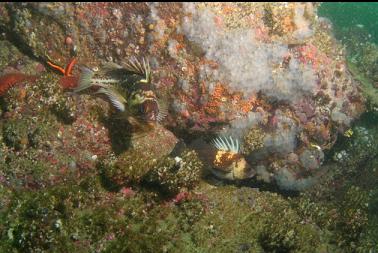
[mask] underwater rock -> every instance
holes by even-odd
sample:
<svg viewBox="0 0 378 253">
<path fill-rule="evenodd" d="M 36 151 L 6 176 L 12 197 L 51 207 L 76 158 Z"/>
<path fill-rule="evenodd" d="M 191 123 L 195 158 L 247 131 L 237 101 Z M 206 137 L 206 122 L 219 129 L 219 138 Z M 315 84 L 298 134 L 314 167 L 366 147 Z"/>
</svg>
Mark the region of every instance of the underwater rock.
<svg viewBox="0 0 378 253">
<path fill-rule="evenodd" d="M 136 152 L 142 153 L 151 159 L 159 159 L 171 153 L 178 141 L 177 137 L 170 131 L 161 125 L 157 123 L 152 130 L 146 133 L 142 133 L 142 136 L 138 136 L 132 139 L 131 142 L 132 149 Z"/>
<path fill-rule="evenodd" d="M 344 133 L 364 109 L 364 101 L 355 81 L 347 69 L 344 49 L 333 37 L 330 30 L 317 17 L 317 3 L 179 3 L 161 4 L 139 3 L 55 3 L 51 4 L 29 3 L 2 3 L 0 10 L 3 15 L 0 21 L 1 30 L 24 51 L 44 64 L 51 61 L 63 67 L 74 55 L 79 63 L 94 69 L 106 62 L 121 63 L 134 56 L 147 58 L 151 64 L 152 82 L 158 96 L 166 93 L 165 100 L 169 101 L 169 114 L 162 124 L 183 137 L 190 134 L 204 135 L 213 134 L 232 135 L 244 141 L 247 154 L 246 160 L 256 166 L 266 166 L 269 175 L 277 173 L 273 166 L 274 162 L 291 163 L 282 159 L 291 153 L 301 156 L 300 152 L 314 145 L 326 150 L 332 147 L 340 133 Z M 144 152 L 144 147 L 153 154 L 158 154 L 159 144 L 165 145 L 165 139 L 173 140 L 167 136 L 157 140 L 158 133 L 151 142 L 135 143 L 136 152 Z M 69 113 L 61 116 L 65 122 L 73 122 L 77 116 L 66 110 L 58 101 L 55 108 L 57 114 Z M 119 145 L 118 155 L 128 147 Z M 297 176 L 308 172 L 304 167 Z M 252 137 L 250 129 L 256 129 Z M 113 142 L 117 143 L 116 136 L 112 137 Z M 40 30 L 41 25 L 49 28 Z"/>
<path fill-rule="evenodd" d="M 378 148 L 378 140 L 377 142 L 378 132 L 374 127 L 367 128 L 364 126 L 358 125 L 352 128 L 353 133 L 351 137 L 344 140 L 343 145 L 338 145 L 337 149 L 333 150 L 333 160 L 344 166 L 347 168 L 353 168 L 359 164 L 374 158 L 376 156 Z"/>
<path fill-rule="evenodd" d="M 139 183 L 146 174 L 153 168 L 157 161 L 156 159 L 149 159 L 148 155 L 134 151 L 126 151 L 121 155 L 117 158 L 110 158 L 100 162 L 98 166 L 102 173 L 115 184 L 118 186 L 125 186 L 129 185 L 133 183 Z"/>
<path fill-rule="evenodd" d="M 173 158 L 172 157 L 168 157 L 159 161 L 146 177 L 145 181 L 150 184 L 156 185 L 164 192 L 171 194 L 175 194 L 181 191 L 186 190 L 186 191 L 191 190 L 199 183 L 202 173 L 203 168 L 203 164 L 199 158 L 196 152 L 192 150 L 184 150 L 180 155 Z"/>
<path fill-rule="evenodd" d="M 364 100 L 345 63 L 344 51 L 316 16 L 317 4 L 307 3 L 13 3 L 0 3 L 0 77 L 17 70 L 27 75 L 38 75 L 38 80 L 10 87 L 0 101 L 0 252 L 237 252 L 368 252 L 377 249 L 378 178 L 376 114 L 371 125 L 351 126 L 364 109 Z M 134 57 L 148 59 L 151 65 L 151 83 L 156 90 L 157 97 L 163 97 L 169 104 L 168 117 L 144 131 L 134 132 L 127 122 L 118 118 L 111 103 L 84 92 L 79 96 L 66 91 L 75 86 L 80 79 L 80 66 L 85 65 L 102 78 L 98 66 L 111 62 L 121 65 Z M 212 169 L 222 170 L 235 181 L 215 182 L 204 173 Z M 231 144 L 213 146 L 211 141 L 227 137 Z M 334 162 L 321 167 L 322 162 L 333 158 Z M 226 151 L 218 148 L 227 145 Z M 336 143 L 337 149 L 329 151 Z"/>
<path fill-rule="evenodd" d="M 243 153 L 247 155 L 258 149 L 263 147 L 264 145 L 263 141 L 265 133 L 264 132 L 261 128 L 255 127 L 253 129 L 252 127 L 244 137 Z"/>
<path fill-rule="evenodd" d="M 130 143 L 130 147 L 117 156 L 111 156 L 101 162 L 98 166 L 105 176 L 109 178 L 111 181 L 119 186 L 128 185 L 134 183 L 140 183 L 145 176 L 159 164 L 161 160 L 168 156 L 174 148 L 178 140 L 171 132 L 160 125 L 157 124 L 152 130 L 139 136 L 132 137 Z"/>
</svg>

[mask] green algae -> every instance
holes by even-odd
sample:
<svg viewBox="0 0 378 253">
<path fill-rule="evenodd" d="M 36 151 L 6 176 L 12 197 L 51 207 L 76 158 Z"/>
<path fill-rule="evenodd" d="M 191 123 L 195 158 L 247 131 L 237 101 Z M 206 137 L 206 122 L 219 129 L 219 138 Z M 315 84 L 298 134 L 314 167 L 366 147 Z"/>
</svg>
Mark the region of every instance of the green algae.
<svg viewBox="0 0 378 253">
<path fill-rule="evenodd" d="M 361 85 L 360 86 L 366 99 L 368 100 L 368 105 L 370 108 L 370 110 L 373 110 L 378 107 L 378 92 L 377 88 L 374 87 L 373 81 L 369 79 L 366 75 L 361 72 L 355 63 L 354 63 L 350 60 L 347 61 L 348 65 L 348 69 L 352 72 L 354 78 L 359 81 Z"/>
<path fill-rule="evenodd" d="M 203 218 L 193 227 L 195 240 L 198 244 L 199 248 L 206 252 L 305 252 L 308 250 L 314 250 L 320 247 L 320 241 L 317 229 L 312 224 L 304 224 L 298 214 L 290 207 L 289 202 L 280 196 L 274 193 L 262 192 L 249 188 L 224 187 L 215 189 L 209 192 L 209 198 L 212 199 L 213 211 L 205 214 Z"/>
<path fill-rule="evenodd" d="M 175 158 L 167 157 L 161 160 L 150 173 L 146 177 L 145 181 L 149 184 L 157 186 L 162 192 L 171 194 L 177 193 L 184 190 L 191 190 L 199 183 L 201 175 L 203 168 L 203 164 L 200 160 L 196 152 L 192 150 L 184 150 L 181 155 Z"/>
<path fill-rule="evenodd" d="M 378 248 L 377 237 L 377 214 L 376 209 L 377 197 L 376 193 L 378 184 L 377 170 L 378 158 L 376 153 L 378 132 L 376 130 L 376 116 L 372 112 L 364 115 L 358 123 L 352 128 L 354 133 L 350 138 L 343 138 L 337 143 L 335 148 L 336 156 L 341 153 L 346 155 L 340 157 L 336 163 L 331 163 L 327 165 L 327 176 L 323 177 L 323 181 L 318 184 L 312 189 L 305 193 L 298 199 L 293 199 L 293 207 L 297 206 L 301 216 L 318 225 L 324 232 L 326 241 L 333 245 L 332 252 L 368 252 Z"/>
<path fill-rule="evenodd" d="M 280 194 L 259 191 L 250 187 L 224 186 L 217 187 L 201 182 L 202 165 L 194 151 L 187 150 L 176 158 L 164 156 L 156 161 L 140 151 L 130 152 L 130 138 L 125 133 L 123 123 L 115 123 L 110 119 L 103 117 L 104 109 L 97 105 L 89 112 L 91 121 L 103 121 L 110 131 L 117 151 L 117 159 L 110 158 L 99 163 L 98 170 L 83 172 L 79 167 L 64 176 L 62 181 L 48 183 L 51 176 L 57 175 L 58 167 L 47 163 L 39 157 L 41 151 L 53 153 L 58 163 L 66 165 L 75 159 L 63 149 L 57 149 L 54 143 L 59 141 L 56 136 L 58 127 L 72 125 L 76 119 L 75 113 L 79 110 L 75 101 L 63 93 L 57 82 L 59 76 L 44 72 L 35 86 L 26 86 L 26 91 L 33 91 L 33 97 L 25 101 L 17 101 L 17 88 L 2 99 L 2 111 L 10 112 L 28 103 L 32 113 L 18 113 L 9 119 L 1 119 L 0 162 L 0 252 L 367 252 L 376 248 L 378 244 L 377 216 L 378 196 L 376 176 L 377 160 L 374 154 L 376 147 L 366 149 L 371 140 L 378 140 L 373 128 L 368 128 L 368 137 L 354 127 L 354 136 L 346 141 L 339 150 L 345 150 L 350 157 L 331 167 L 332 173 L 329 185 L 321 185 L 299 197 L 287 198 Z M 110 189 L 101 182 L 101 172 L 118 186 Z M 2 48 L 0 63 L 5 65 L 12 52 Z M 260 146 L 259 136 L 251 135 L 251 151 Z M 130 185 L 137 190 L 131 197 L 121 191 Z M 169 198 L 180 192 L 189 192 L 181 201 Z M 76 148 L 77 156 L 85 156 L 87 151 Z M 155 195 L 161 192 L 168 196 L 163 199 Z M 360 175 L 353 180 L 349 175 Z M 333 183 L 341 186 L 333 189 Z M 85 176 L 77 177 L 79 171 Z M 202 193 L 198 197 L 193 191 Z M 85 97 L 82 103 L 87 104 Z"/>
<path fill-rule="evenodd" d="M 109 158 L 100 162 L 98 166 L 99 169 L 104 176 L 109 179 L 115 184 L 119 186 L 123 186 L 137 183 L 141 182 L 143 178 L 153 167 L 157 163 L 157 159 L 149 159 L 144 155 L 134 151 L 126 151 L 121 155 L 117 158 L 113 157 L 109 157 Z"/>
</svg>

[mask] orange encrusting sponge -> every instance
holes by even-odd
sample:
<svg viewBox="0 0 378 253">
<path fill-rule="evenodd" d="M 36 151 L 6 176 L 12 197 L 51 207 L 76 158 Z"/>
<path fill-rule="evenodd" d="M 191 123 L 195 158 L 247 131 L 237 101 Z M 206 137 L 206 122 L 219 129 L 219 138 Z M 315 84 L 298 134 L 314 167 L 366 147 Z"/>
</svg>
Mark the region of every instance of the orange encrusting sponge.
<svg viewBox="0 0 378 253">
<path fill-rule="evenodd" d="M 21 73 L 10 73 L 0 77 L 0 96 L 2 96 L 13 86 L 19 84 L 24 81 L 26 81 L 33 82 L 37 80 L 37 77 L 32 75 L 29 75 Z"/>
</svg>

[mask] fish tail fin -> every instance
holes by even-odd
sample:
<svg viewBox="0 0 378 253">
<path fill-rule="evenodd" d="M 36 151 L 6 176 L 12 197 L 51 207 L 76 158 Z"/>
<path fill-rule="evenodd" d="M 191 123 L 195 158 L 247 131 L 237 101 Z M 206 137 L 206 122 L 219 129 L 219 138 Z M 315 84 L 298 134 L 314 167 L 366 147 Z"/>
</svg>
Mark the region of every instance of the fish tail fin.
<svg viewBox="0 0 378 253">
<path fill-rule="evenodd" d="M 81 73 L 77 87 L 72 90 L 76 93 L 77 93 L 89 88 L 93 85 L 92 82 L 92 77 L 94 76 L 94 72 L 90 69 L 85 67 L 81 67 Z"/>
</svg>

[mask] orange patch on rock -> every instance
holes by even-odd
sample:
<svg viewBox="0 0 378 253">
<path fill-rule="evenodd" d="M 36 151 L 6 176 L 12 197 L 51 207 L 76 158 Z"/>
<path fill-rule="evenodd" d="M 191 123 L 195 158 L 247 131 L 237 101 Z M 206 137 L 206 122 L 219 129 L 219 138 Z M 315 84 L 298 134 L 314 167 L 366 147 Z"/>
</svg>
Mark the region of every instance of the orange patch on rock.
<svg viewBox="0 0 378 253">
<path fill-rule="evenodd" d="M 25 74 L 21 73 L 11 73 L 0 77 L 0 96 L 4 95 L 11 87 L 25 81 L 32 82 L 36 81 L 37 77 L 35 76 Z"/>
</svg>

